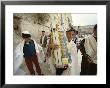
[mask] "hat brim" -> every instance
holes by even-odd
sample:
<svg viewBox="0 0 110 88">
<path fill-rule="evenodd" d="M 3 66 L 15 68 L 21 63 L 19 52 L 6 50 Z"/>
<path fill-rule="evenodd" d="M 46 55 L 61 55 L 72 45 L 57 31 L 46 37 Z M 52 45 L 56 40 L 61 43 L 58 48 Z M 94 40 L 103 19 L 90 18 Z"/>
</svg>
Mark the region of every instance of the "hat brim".
<svg viewBox="0 0 110 88">
<path fill-rule="evenodd" d="M 22 37 L 24 38 L 28 38 L 32 36 L 30 34 L 26 34 L 22 33 Z"/>
</svg>

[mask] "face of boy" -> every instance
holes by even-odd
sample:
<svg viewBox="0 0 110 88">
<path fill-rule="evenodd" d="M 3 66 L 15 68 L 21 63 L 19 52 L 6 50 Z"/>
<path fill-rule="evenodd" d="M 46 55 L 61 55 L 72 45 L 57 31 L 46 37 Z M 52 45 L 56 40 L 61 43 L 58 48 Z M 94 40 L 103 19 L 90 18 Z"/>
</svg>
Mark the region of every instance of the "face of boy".
<svg viewBox="0 0 110 88">
<path fill-rule="evenodd" d="M 30 41 L 30 37 L 26 38 L 24 38 L 26 42 Z"/>
<path fill-rule="evenodd" d="M 69 41 L 70 41 L 74 38 L 75 34 L 74 31 L 70 31 L 72 32 L 67 32 L 66 34 Z"/>
</svg>

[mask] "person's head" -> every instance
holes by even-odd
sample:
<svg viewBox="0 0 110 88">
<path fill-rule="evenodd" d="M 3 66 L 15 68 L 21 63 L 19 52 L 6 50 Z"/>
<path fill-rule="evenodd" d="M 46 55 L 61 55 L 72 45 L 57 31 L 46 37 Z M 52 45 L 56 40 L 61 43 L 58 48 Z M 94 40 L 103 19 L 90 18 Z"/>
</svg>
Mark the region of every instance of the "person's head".
<svg viewBox="0 0 110 88">
<path fill-rule="evenodd" d="M 59 24 L 57 22 L 56 27 L 56 31 L 59 31 Z"/>
<path fill-rule="evenodd" d="M 57 28 L 53 28 L 53 31 L 57 30 L 55 29 Z"/>
<path fill-rule="evenodd" d="M 96 24 L 93 29 L 93 32 L 94 36 L 98 37 L 97 36 L 97 24 Z"/>
<path fill-rule="evenodd" d="M 76 36 L 78 33 L 77 29 L 75 32 Z"/>
<path fill-rule="evenodd" d="M 22 38 L 26 40 L 29 40 L 31 38 L 31 34 L 27 31 L 23 31 L 22 34 Z"/>
<path fill-rule="evenodd" d="M 70 30 L 66 31 L 66 34 L 69 42 L 70 41 L 75 37 L 75 31 L 72 27 Z"/>
<path fill-rule="evenodd" d="M 42 35 L 44 36 L 45 35 L 45 31 L 42 31 Z"/>
<path fill-rule="evenodd" d="M 58 28 L 59 24 L 56 24 L 56 28 Z"/>
</svg>

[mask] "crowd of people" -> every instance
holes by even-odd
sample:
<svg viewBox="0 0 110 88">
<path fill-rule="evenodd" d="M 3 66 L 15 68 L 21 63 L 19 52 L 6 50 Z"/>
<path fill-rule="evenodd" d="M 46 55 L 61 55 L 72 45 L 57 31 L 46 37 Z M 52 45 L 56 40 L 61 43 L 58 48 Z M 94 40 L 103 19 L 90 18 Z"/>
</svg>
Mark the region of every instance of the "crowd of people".
<svg viewBox="0 0 110 88">
<path fill-rule="evenodd" d="M 59 44 L 60 40 L 56 38 L 59 38 L 58 33 L 58 25 L 56 25 L 56 28 L 51 29 L 50 35 L 46 36 L 45 31 L 42 31 L 42 35 L 40 38 L 40 45 L 33 39 L 31 38 L 31 34 L 27 31 L 23 31 L 22 34 L 22 38 L 24 39 L 22 43 L 21 52 L 24 59 L 27 67 L 31 75 L 35 75 L 35 72 L 36 72 L 39 74 L 37 75 L 45 75 L 42 71 L 42 70 L 39 64 L 39 60 L 37 59 L 41 59 L 38 54 L 39 54 L 39 47 L 43 49 L 42 50 L 44 53 L 44 57 L 43 62 L 49 64 L 49 68 L 52 74 L 59 75 L 96 75 L 97 73 L 97 24 L 96 24 L 93 29 L 93 34 L 88 36 L 87 37 L 82 39 L 83 40 L 78 41 L 79 37 L 78 36 L 78 31 L 77 31 L 73 28 L 71 28 L 65 32 L 64 32 L 66 36 L 63 36 L 67 38 L 68 39 L 63 41 L 65 41 L 66 51 L 65 51 L 67 56 L 66 57 L 68 58 L 65 58 L 61 59 L 62 56 L 60 55 L 61 47 Z M 78 68 L 78 51 L 79 49 L 82 55 L 81 67 L 81 71 L 79 73 Z M 35 65 L 36 71 L 34 69 L 33 64 Z M 52 38 L 54 37 L 56 40 L 56 41 Z M 57 37 L 53 36 L 56 35 L 57 35 Z"/>
</svg>

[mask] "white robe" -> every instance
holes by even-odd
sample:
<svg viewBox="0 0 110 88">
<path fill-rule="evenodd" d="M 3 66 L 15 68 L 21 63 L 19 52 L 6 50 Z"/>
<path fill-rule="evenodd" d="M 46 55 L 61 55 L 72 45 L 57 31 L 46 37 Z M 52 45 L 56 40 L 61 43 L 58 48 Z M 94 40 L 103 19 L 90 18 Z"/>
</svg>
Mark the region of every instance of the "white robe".
<svg viewBox="0 0 110 88">
<path fill-rule="evenodd" d="M 16 47 L 16 49 L 14 51 L 14 67 L 13 65 L 14 69 L 14 74 L 17 74 L 18 72 L 18 70 L 22 70 L 23 71 L 23 69 L 20 69 L 21 64 L 23 63 L 23 58 L 24 60 L 23 56 L 23 52 L 24 40 Z M 38 58 L 39 63 L 43 63 L 42 62 L 44 59 L 44 55 L 42 47 L 38 44 L 37 44 L 35 40 L 34 39 L 35 48 L 38 55 L 39 60 Z M 22 73 L 26 74 L 25 73 L 25 72 Z"/>
<path fill-rule="evenodd" d="M 78 68 L 78 58 L 77 54 L 78 56 L 76 45 L 73 41 L 71 41 L 68 43 L 68 47 L 70 47 L 70 50 L 72 62 L 73 63 L 69 64 L 69 67 L 64 71 L 62 75 L 78 75 L 79 74 L 78 71 L 79 73 Z"/>
</svg>

